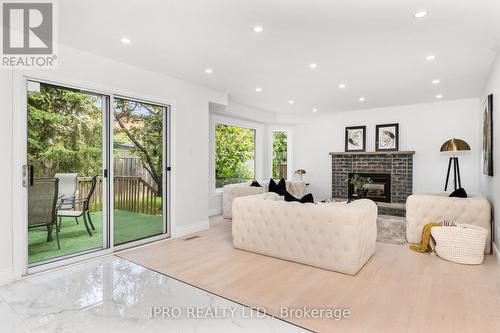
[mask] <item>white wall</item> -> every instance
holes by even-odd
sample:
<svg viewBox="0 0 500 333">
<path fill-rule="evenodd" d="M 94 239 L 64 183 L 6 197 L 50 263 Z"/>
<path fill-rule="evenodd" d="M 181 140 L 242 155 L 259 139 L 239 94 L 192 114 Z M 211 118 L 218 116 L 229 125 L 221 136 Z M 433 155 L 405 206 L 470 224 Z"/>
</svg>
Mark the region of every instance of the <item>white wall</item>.
<svg viewBox="0 0 500 333">
<path fill-rule="evenodd" d="M 60 46 L 59 51 L 59 68 L 55 70 L 31 70 L 23 73 L 16 71 L 13 76 L 6 70 L 0 71 L 0 109 L 2 113 L 2 122 L 0 122 L 0 136 L 3 158 L 0 162 L 0 173 L 4 175 L 0 193 L 0 208 L 2 212 L 0 240 L 0 282 L 11 276 L 17 277 L 22 272 L 15 254 L 25 251 L 18 241 L 25 230 L 15 231 L 22 222 L 18 220 L 24 205 L 20 198 L 24 190 L 21 187 L 21 161 L 25 153 L 25 135 L 21 130 L 24 123 L 22 107 L 25 95 L 21 74 L 68 84 L 162 102 L 167 102 L 172 105 L 171 155 L 172 159 L 172 207 L 171 212 L 173 231 L 177 235 L 208 226 L 208 202 L 206 197 L 208 180 L 206 169 L 208 164 L 208 155 L 209 102 L 227 104 L 227 95 L 180 80 L 172 78 L 69 48 Z M 14 186 L 10 183 L 11 175 Z M 195 202 L 197 209 L 192 209 Z M 9 158 L 13 150 L 14 156 Z"/>
<path fill-rule="evenodd" d="M 492 177 L 483 174 L 481 169 L 479 170 L 480 186 L 480 192 L 489 199 L 493 207 L 493 216 L 494 220 L 493 225 L 493 236 L 497 254 L 500 256 L 498 249 L 500 249 L 500 225 L 499 218 L 495 212 L 495 207 L 500 206 L 496 202 L 500 200 L 500 183 L 499 179 L 500 175 L 500 134 L 499 117 L 498 117 L 500 110 L 500 54 L 499 54 L 493 67 L 490 76 L 486 85 L 485 85 L 479 107 L 479 125 L 478 129 L 480 138 L 482 138 L 482 105 L 487 95 L 493 94 L 493 151 L 494 156 L 493 158 L 494 176 Z"/>
<path fill-rule="evenodd" d="M 0 221 L 0 230 L 3 230 L 0 234 L 0 284 L 4 280 L 12 275 L 12 233 L 13 229 L 12 210 L 12 206 L 13 202 L 11 193 L 12 187 L 12 166 L 13 146 L 12 133 L 13 123 L 12 100 L 12 71 L 4 70 L 0 70 L 0 112 L 2 116 L 2 120 L 0 123 L 0 147 L 2 155 L 2 159 L 0 159 L 0 174 L 3 175 L 2 180 L 2 185 L 0 188 L 0 210 L 2 214 Z"/>
<path fill-rule="evenodd" d="M 463 139 L 471 145 L 471 152 L 460 157 L 461 178 L 463 187 L 470 192 L 479 192 L 478 182 L 480 143 L 477 133 L 478 123 L 477 111 L 478 107 L 478 99 L 466 99 L 433 103 L 333 113 L 316 114 L 307 124 L 295 126 L 295 168 L 302 168 L 306 170 L 305 178 L 310 184 L 310 189 L 316 200 L 331 197 L 331 157 L 328 152 L 344 151 L 345 126 L 367 125 L 367 151 L 374 151 L 375 143 L 375 128 L 376 124 L 399 123 L 400 139 L 400 150 L 414 150 L 414 192 L 443 191 L 447 167 L 448 157 L 439 152 L 441 144 L 447 140 L 454 137 Z"/>
</svg>

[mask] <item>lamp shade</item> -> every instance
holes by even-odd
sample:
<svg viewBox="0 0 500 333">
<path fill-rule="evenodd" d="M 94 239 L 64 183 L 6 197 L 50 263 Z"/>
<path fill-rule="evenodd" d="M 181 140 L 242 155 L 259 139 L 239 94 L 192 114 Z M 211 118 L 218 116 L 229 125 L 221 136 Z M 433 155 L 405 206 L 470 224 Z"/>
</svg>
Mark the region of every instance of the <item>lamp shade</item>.
<svg viewBox="0 0 500 333">
<path fill-rule="evenodd" d="M 465 151 L 469 151 L 471 150 L 469 144 L 463 140 L 454 138 L 449 140 L 442 144 L 440 151 L 443 152 L 448 152 Z"/>
</svg>

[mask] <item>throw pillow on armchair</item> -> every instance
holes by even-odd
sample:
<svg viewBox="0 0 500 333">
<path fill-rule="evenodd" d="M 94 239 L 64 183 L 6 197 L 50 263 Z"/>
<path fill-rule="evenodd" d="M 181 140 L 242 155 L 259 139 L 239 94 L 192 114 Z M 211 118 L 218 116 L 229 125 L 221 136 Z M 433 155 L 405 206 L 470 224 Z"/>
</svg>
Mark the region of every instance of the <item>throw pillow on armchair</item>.
<svg viewBox="0 0 500 333">
<path fill-rule="evenodd" d="M 271 177 L 269 184 L 269 192 L 273 192 L 278 194 L 278 195 L 282 196 L 285 194 L 286 188 L 286 182 L 284 178 L 282 178 L 276 185 L 276 183 Z"/>
</svg>

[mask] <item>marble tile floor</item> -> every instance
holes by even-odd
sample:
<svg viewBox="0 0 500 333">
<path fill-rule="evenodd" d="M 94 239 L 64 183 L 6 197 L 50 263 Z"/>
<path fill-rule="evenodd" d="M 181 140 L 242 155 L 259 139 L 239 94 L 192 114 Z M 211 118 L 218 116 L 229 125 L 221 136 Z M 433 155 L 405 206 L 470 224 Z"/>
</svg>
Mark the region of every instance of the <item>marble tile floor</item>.
<svg viewBox="0 0 500 333">
<path fill-rule="evenodd" d="M 0 332 L 121 332 L 307 332 L 301 328 L 261 313 L 158 273 L 115 256 L 110 256 L 26 278 L 0 287 Z"/>
</svg>

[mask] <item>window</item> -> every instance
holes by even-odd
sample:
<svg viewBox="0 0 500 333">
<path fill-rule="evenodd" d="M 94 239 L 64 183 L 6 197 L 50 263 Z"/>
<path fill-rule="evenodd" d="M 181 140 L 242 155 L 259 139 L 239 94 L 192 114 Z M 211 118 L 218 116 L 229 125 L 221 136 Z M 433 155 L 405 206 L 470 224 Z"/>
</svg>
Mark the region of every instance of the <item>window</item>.
<svg viewBox="0 0 500 333">
<path fill-rule="evenodd" d="M 287 169 L 288 165 L 287 160 L 288 151 L 287 147 L 288 143 L 288 133 L 285 131 L 272 131 L 272 177 L 275 179 L 279 179 L 283 178 L 287 179 L 287 175 L 288 171 Z"/>
<path fill-rule="evenodd" d="M 256 130 L 253 129 L 216 123 L 215 126 L 215 187 L 220 188 L 225 185 L 249 181 L 255 179 L 255 158 L 256 136 Z"/>
</svg>

